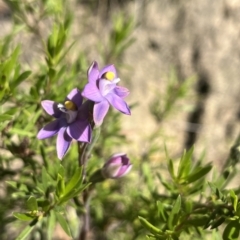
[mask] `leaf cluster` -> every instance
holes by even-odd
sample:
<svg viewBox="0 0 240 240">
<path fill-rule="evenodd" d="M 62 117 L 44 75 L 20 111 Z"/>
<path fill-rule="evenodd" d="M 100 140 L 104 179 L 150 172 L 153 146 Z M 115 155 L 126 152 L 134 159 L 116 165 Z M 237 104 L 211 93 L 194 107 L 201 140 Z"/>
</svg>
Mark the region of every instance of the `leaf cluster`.
<svg viewBox="0 0 240 240">
<path fill-rule="evenodd" d="M 234 190 L 227 190 L 223 188 L 223 181 L 219 177 L 213 182 L 207 181 L 206 176 L 212 169 L 211 163 L 203 165 L 201 159 L 195 163 L 192 158 L 193 154 L 193 147 L 183 154 L 177 165 L 175 161 L 168 157 L 168 153 L 166 152 L 168 160 L 168 171 L 170 176 L 170 180 L 165 180 L 159 173 L 157 175 L 167 194 L 158 193 L 157 189 L 152 188 L 151 195 L 149 198 L 143 197 L 148 204 L 152 204 L 151 199 L 155 199 L 155 203 L 152 207 L 152 211 L 143 211 L 139 218 L 142 225 L 149 233 L 148 235 L 149 239 L 182 239 L 190 234 L 197 234 L 201 240 L 204 237 L 208 230 L 219 229 L 221 225 L 225 225 L 222 235 L 222 239 L 238 239 L 239 235 L 239 199 Z M 177 170 L 174 169 L 178 165 Z"/>
</svg>

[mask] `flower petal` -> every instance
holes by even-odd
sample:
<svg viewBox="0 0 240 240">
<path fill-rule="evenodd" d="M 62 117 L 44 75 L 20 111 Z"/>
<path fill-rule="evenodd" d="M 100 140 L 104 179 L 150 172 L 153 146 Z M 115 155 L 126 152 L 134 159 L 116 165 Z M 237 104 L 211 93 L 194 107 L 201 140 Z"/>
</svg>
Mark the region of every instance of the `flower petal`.
<svg viewBox="0 0 240 240">
<path fill-rule="evenodd" d="M 90 142 L 91 140 L 91 135 L 92 131 L 89 123 L 87 119 L 86 121 L 76 121 L 71 124 L 67 129 L 67 131 L 68 135 L 78 141 L 85 142 Z"/>
<path fill-rule="evenodd" d="M 93 83 L 88 83 L 85 87 L 82 93 L 82 96 L 86 98 L 95 102 L 99 102 L 103 100 L 103 98 L 96 84 L 96 82 L 91 82 Z"/>
<path fill-rule="evenodd" d="M 114 83 L 108 80 L 102 79 L 100 79 L 99 84 L 99 89 L 102 96 L 104 96 L 111 92 L 112 92 L 112 90 L 116 87 L 116 83 Z"/>
<path fill-rule="evenodd" d="M 130 165 L 124 165 L 122 166 L 117 174 L 118 179 L 119 177 L 123 177 L 125 175 L 131 170 L 132 166 L 132 164 L 128 164 Z"/>
<path fill-rule="evenodd" d="M 129 159 L 126 154 L 127 153 L 117 153 L 113 154 L 108 160 L 107 163 L 110 164 L 125 164 L 125 165 L 129 163 Z"/>
<path fill-rule="evenodd" d="M 43 139 L 48 138 L 53 136 L 59 131 L 60 127 L 60 122 L 59 120 L 55 120 L 51 122 L 44 126 L 38 133 L 37 138 L 39 139 Z"/>
<path fill-rule="evenodd" d="M 124 98 L 128 96 L 129 94 L 129 90 L 127 88 L 119 86 L 116 86 L 114 90 L 115 94 L 117 94 L 119 97 Z"/>
<path fill-rule="evenodd" d="M 87 100 L 87 102 L 86 100 L 80 108 L 79 107 L 78 113 L 77 120 L 88 120 L 92 115 L 93 110 L 94 102 L 93 102 L 89 100 Z"/>
<path fill-rule="evenodd" d="M 113 93 L 109 93 L 109 94 L 104 97 L 109 101 L 109 102 L 112 106 L 121 112 L 128 115 L 131 115 L 130 109 L 129 108 L 125 101 L 117 95 Z"/>
<path fill-rule="evenodd" d="M 108 65 L 101 69 L 101 71 L 99 73 L 99 78 L 100 78 L 107 72 L 113 72 L 115 76 L 114 78 L 117 78 L 117 73 L 114 65 L 112 64 L 110 65 Z"/>
<path fill-rule="evenodd" d="M 94 121 L 96 125 L 96 126 L 100 126 L 102 124 L 103 120 L 107 113 L 109 108 L 109 104 L 108 101 L 104 100 L 104 101 L 97 103 L 95 103 L 93 111 L 93 115 Z"/>
<path fill-rule="evenodd" d="M 41 103 L 42 106 L 47 113 L 52 116 L 56 118 L 59 118 L 62 114 L 62 113 L 57 106 L 58 104 L 56 102 L 49 100 L 43 100 Z"/>
<path fill-rule="evenodd" d="M 103 166 L 102 171 L 103 176 L 106 178 L 113 178 L 113 179 L 118 177 L 118 173 L 120 172 L 121 166 L 118 164 L 111 164 Z"/>
<path fill-rule="evenodd" d="M 99 76 L 99 72 L 98 65 L 96 61 L 95 60 L 89 68 L 88 71 L 87 75 L 88 73 L 88 81 L 91 82 L 96 82 Z"/>
<path fill-rule="evenodd" d="M 66 133 L 66 129 L 67 128 L 63 127 L 59 130 L 58 134 L 57 141 L 56 145 L 58 158 L 61 160 L 66 153 L 69 148 L 70 144 L 72 140 L 72 138 Z"/>
<path fill-rule="evenodd" d="M 67 100 L 69 100 L 73 102 L 78 108 L 81 107 L 83 99 L 80 91 L 76 88 L 72 90 L 67 96 Z"/>
</svg>

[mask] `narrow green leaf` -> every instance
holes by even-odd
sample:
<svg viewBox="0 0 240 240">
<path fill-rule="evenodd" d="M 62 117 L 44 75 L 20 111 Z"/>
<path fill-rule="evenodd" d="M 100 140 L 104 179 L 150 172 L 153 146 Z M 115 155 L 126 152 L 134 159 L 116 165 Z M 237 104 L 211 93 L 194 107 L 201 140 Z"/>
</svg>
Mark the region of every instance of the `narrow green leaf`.
<svg viewBox="0 0 240 240">
<path fill-rule="evenodd" d="M 21 213 L 15 212 L 14 211 L 13 216 L 22 221 L 29 221 L 33 220 L 34 217 L 28 214 L 24 213 Z"/>
<path fill-rule="evenodd" d="M 75 40 L 74 42 L 72 42 L 70 46 L 62 53 L 60 58 L 59 61 L 59 62 L 62 61 L 67 54 L 74 45 L 76 42 Z"/>
<path fill-rule="evenodd" d="M 17 113 L 19 112 L 19 107 L 12 107 L 6 111 L 5 114 L 11 115 L 12 117 Z"/>
<path fill-rule="evenodd" d="M 168 219 L 168 225 L 170 230 L 174 229 L 173 228 L 176 224 L 178 220 L 178 217 L 181 206 L 181 196 L 179 195 L 174 204 L 171 212 Z"/>
<path fill-rule="evenodd" d="M 47 169 L 49 165 L 48 163 L 48 159 L 46 157 L 45 149 L 43 145 L 40 145 L 40 152 L 44 163 L 44 167 L 45 165 Z"/>
<path fill-rule="evenodd" d="M 158 213 L 161 218 L 166 222 L 167 218 L 166 217 L 166 213 L 164 212 L 164 208 L 163 204 L 159 201 L 157 201 Z"/>
<path fill-rule="evenodd" d="M 212 224 L 211 220 L 214 219 L 218 218 L 217 217 L 218 211 L 216 210 L 212 212 L 209 217 L 209 218 L 208 222 L 207 220 L 203 228 L 203 229 L 207 229 L 210 225 L 211 227 L 211 222 Z M 205 209 L 204 212 L 205 214 Z"/>
<path fill-rule="evenodd" d="M 26 237 L 30 234 L 34 227 L 34 225 L 28 225 L 19 235 L 16 239 L 17 240 L 22 240 L 26 239 Z"/>
<path fill-rule="evenodd" d="M 223 240 L 238 240 L 240 228 L 239 222 L 237 219 L 236 221 L 232 221 L 228 223 L 224 230 L 223 235 Z"/>
<path fill-rule="evenodd" d="M 31 73 L 31 71 L 26 71 L 22 73 L 13 83 L 12 87 L 14 88 L 18 86 L 21 82 L 28 78 Z"/>
<path fill-rule="evenodd" d="M 46 211 L 50 209 L 49 208 L 51 207 L 51 202 L 47 199 L 41 199 L 37 201 L 39 209 L 40 208 L 42 208 L 42 211 Z"/>
<path fill-rule="evenodd" d="M 18 183 L 14 181 L 6 181 L 7 184 L 16 189 L 18 189 Z"/>
<path fill-rule="evenodd" d="M 54 213 L 55 213 L 57 220 L 61 226 L 68 236 L 72 237 L 71 234 L 70 229 L 66 220 L 60 213 L 55 211 Z"/>
<path fill-rule="evenodd" d="M 48 187 L 48 182 L 49 180 L 47 172 L 45 167 L 43 167 L 42 170 L 42 183 L 44 192 L 46 192 L 46 191 Z"/>
<path fill-rule="evenodd" d="M 55 50 L 57 43 L 58 33 L 58 29 L 56 23 L 53 27 L 51 34 L 48 39 L 48 51 L 50 55 L 50 56 L 54 58 L 55 56 Z"/>
<path fill-rule="evenodd" d="M 195 170 L 185 178 L 188 183 L 191 183 L 196 181 L 205 176 L 212 168 L 212 166 L 211 165 L 207 165 L 203 167 L 199 167 Z"/>
<path fill-rule="evenodd" d="M 58 179 L 57 183 L 56 194 L 58 197 L 62 197 L 64 195 L 65 191 L 65 183 L 63 178 L 59 173 L 58 175 Z"/>
<path fill-rule="evenodd" d="M 218 227 L 223 223 L 225 222 L 225 217 L 221 217 L 219 218 L 214 220 L 211 224 L 211 228 L 209 229 L 214 229 Z"/>
<path fill-rule="evenodd" d="M 186 200 L 184 206 L 185 208 L 184 209 L 187 214 L 190 214 L 192 212 L 193 206 L 193 202 L 190 200 Z"/>
<path fill-rule="evenodd" d="M 236 196 L 234 191 L 232 190 L 230 190 L 230 195 L 233 207 L 235 212 L 237 211 L 238 200 L 238 196 Z"/>
<path fill-rule="evenodd" d="M 216 185 L 210 182 L 208 182 L 209 185 L 212 191 L 219 199 L 223 199 L 224 197 L 223 193 L 216 187 Z"/>
<path fill-rule="evenodd" d="M 179 195 L 174 205 L 173 206 L 172 213 L 174 214 L 178 214 L 180 210 L 181 206 L 181 196 Z"/>
<path fill-rule="evenodd" d="M 157 173 L 157 176 L 161 182 L 164 187 L 170 191 L 174 192 L 175 191 L 174 186 L 170 183 L 172 182 L 168 182 L 164 181 L 159 173 Z"/>
<path fill-rule="evenodd" d="M 6 181 L 6 183 L 12 187 L 21 191 L 28 192 L 28 189 L 26 185 L 24 184 L 13 181 Z"/>
<path fill-rule="evenodd" d="M 7 127 L 8 123 L 6 120 L 3 124 L 3 122 L 0 123 L 0 131 L 1 131 Z M 0 100 L 1 102 L 1 98 L 0 96 Z M 0 94 L 1 96 L 1 92 Z"/>
<path fill-rule="evenodd" d="M 32 196 L 30 196 L 30 197 L 27 201 L 27 206 L 28 210 L 33 211 L 37 211 L 38 210 L 38 206 L 36 198 Z"/>
<path fill-rule="evenodd" d="M 13 128 L 12 127 L 9 131 L 10 133 L 17 134 L 23 136 L 31 137 L 35 136 L 35 133 L 21 129 Z"/>
<path fill-rule="evenodd" d="M 1 114 L 0 117 L 0 122 L 7 121 L 11 120 L 12 118 L 12 116 L 8 114 Z"/>
<path fill-rule="evenodd" d="M 138 216 L 139 219 L 142 225 L 148 230 L 152 233 L 157 234 L 162 233 L 162 231 L 153 225 L 144 218 L 140 216 Z"/>
<path fill-rule="evenodd" d="M 56 218 L 55 214 L 51 211 L 47 220 L 48 221 L 47 228 L 47 240 L 52 240 L 53 238 L 53 234 L 56 222 Z"/>
<path fill-rule="evenodd" d="M 240 204 L 237 204 L 237 206 L 236 215 L 240 217 Z"/>
<path fill-rule="evenodd" d="M 14 68 L 16 68 L 16 62 L 19 55 L 20 50 L 20 46 L 17 46 L 14 50 L 10 57 L 9 58 L 4 64 L 4 66 L 2 70 L 2 71 L 6 77 L 7 79 L 11 76 L 10 75 Z"/>
<path fill-rule="evenodd" d="M 78 167 L 74 174 L 72 178 L 70 180 L 66 186 L 65 190 L 65 194 L 67 194 L 72 191 L 75 187 L 79 187 L 81 185 L 82 175 L 82 168 L 80 167 L 79 169 Z"/>
<path fill-rule="evenodd" d="M 87 183 L 89 184 L 81 185 L 77 188 L 75 188 L 70 192 L 68 192 L 68 193 L 61 196 L 60 198 L 59 205 L 64 203 L 65 202 L 75 197 L 76 196 L 77 196 L 87 188 L 91 185 L 91 183 Z"/>
<path fill-rule="evenodd" d="M 178 176 L 177 174 L 178 179 L 182 179 L 181 178 L 186 176 L 189 175 L 189 174 L 191 167 L 192 164 L 191 159 L 193 151 L 194 151 L 194 147 L 193 147 L 190 149 L 182 155 L 178 169 Z"/>
<path fill-rule="evenodd" d="M 201 192 L 204 187 L 204 185 L 207 183 L 204 181 L 196 181 L 196 182 L 192 184 L 188 191 L 189 196 L 190 195 L 192 194 L 196 194 L 200 191 Z"/>
<path fill-rule="evenodd" d="M 52 80 L 55 76 L 56 75 L 56 71 L 52 66 L 49 70 L 49 74 L 48 72 L 49 77 L 51 80 L 52 82 Z"/>
<path fill-rule="evenodd" d="M 207 220 L 208 222 L 209 216 L 207 215 L 202 215 L 198 216 L 193 216 L 189 219 L 184 222 L 184 224 L 196 227 L 203 227 L 206 223 Z"/>
<path fill-rule="evenodd" d="M 173 180 L 174 178 L 175 180 L 174 168 L 172 159 L 169 159 L 168 164 L 168 170 Z"/>
<path fill-rule="evenodd" d="M 65 175 L 65 170 L 63 166 L 60 164 L 59 163 L 58 173 L 63 179 Z"/>
</svg>

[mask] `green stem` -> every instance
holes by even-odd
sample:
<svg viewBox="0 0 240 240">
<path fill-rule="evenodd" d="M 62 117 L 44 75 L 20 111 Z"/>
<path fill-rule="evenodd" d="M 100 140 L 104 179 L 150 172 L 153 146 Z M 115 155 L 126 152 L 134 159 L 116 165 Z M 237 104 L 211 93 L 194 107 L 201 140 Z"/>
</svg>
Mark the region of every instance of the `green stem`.
<svg viewBox="0 0 240 240">
<path fill-rule="evenodd" d="M 85 211 L 82 218 L 82 225 L 78 240 L 84 240 L 88 239 L 89 232 L 90 228 L 90 199 L 91 199 L 90 195 L 90 191 L 89 189 L 85 189 L 83 192 L 83 200 Z M 92 142 L 91 144 L 87 143 L 79 143 L 78 146 L 78 151 L 79 155 L 78 159 L 79 165 L 80 166 L 83 168 L 83 181 L 86 181 L 86 170 L 87 162 L 90 157 L 91 152 L 93 148 L 93 146 L 96 142 L 96 137 L 95 137 Z M 91 128 L 94 129 L 94 124 L 92 121 L 91 126 Z M 99 137 L 99 134 L 96 134 L 97 138 Z"/>
</svg>

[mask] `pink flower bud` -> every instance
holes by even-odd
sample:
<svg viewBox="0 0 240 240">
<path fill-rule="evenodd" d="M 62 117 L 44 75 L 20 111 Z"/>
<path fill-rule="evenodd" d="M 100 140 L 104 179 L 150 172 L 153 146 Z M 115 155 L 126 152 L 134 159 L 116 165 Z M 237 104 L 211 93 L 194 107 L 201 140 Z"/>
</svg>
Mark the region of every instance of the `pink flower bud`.
<svg viewBox="0 0 240 240">
<path fill-rule="evenodd" d="M 107 162 L 105 164 L 102 169 L 102 174 L 105 178 L 109 178 L 116 179 L 122 177 L 128 173 L 131 170 L 132 166 L 129 159 L 125 153 L 119 153 L 111 156 Z"/>
</svg>

